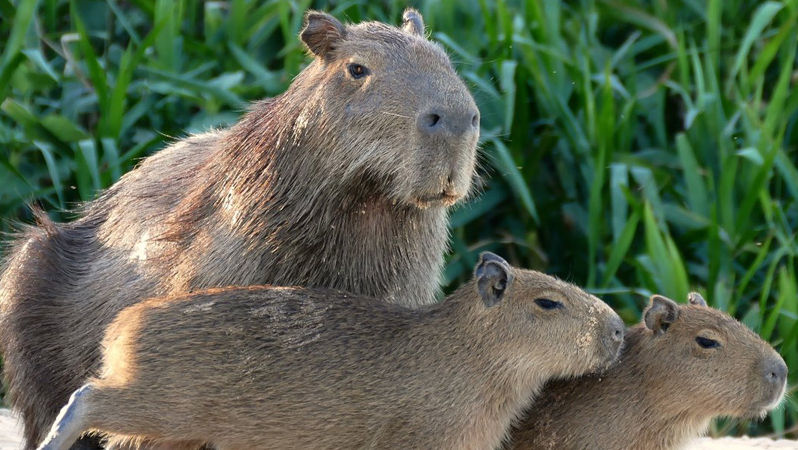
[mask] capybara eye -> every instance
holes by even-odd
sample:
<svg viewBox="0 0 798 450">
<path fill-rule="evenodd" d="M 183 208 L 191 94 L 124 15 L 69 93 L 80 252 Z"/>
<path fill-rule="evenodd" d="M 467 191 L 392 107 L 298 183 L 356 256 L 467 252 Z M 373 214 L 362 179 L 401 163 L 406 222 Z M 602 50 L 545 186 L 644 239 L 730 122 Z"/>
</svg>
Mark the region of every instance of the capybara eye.
<svg viewBox="0 0 798 450">
<path fill-rule="evenodd" d="M 369 74 L 369 70 L 365 66 L 354 63 L 350 63 L 347 67 L 349 74 L 355 79 L 359 79 L 364 77 Z"/>
<path fill-rule="evenodd" d="M 720 343 L 717 341 L 712 339 L 699 336 L 695 338 L 699 346 L 706 349 L 720 347 Z"/>
<path fill-rule="evenodd" d="M 539 298 L 534 300 L 537 305 L 543 309 L 550 310 L 563 307 L 562 303 L 560 302 L 544 298 Z"/>
</svg>

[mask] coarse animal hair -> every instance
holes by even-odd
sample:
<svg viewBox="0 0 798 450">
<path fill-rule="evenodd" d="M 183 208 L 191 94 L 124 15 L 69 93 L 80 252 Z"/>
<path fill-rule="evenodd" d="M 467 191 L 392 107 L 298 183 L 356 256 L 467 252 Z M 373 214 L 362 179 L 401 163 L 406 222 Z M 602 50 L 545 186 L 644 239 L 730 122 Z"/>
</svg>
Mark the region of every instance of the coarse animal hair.
<svg viewBox="0 0 798 450">
<path fill-rule="evenodd" d="M 627 331 L 625 347 L 618 363 L 604 373 L 586 376 L 573 380 L 565 379 L 548 383 L 512 435 L 510 449 L 629 449 L 671 450 L 684 447 L 690 440 L 705 432 L 714 417 L 723 416 L 747 418 L 760 417 L 779 403 L 785 392 L 787 367 L 776 351 L 748 328 L 723 312 L 709 307 L 699 294 L 691 292 L 688 305 L 678 305 L 670 299 L 657 295 L 653 296 L 642 322 Z"/>
<path fill-rule="evenodd" d="M 217 289 L 141 302 L 122 311 L 109 327 L 104 342 L 104 370 L 73 395 L 42 449 L 65 449 L 82 431 L 110 432 L 167 442 L 181 441 L 208 442 L 220 449 L 314 448 L 319 449 L 359 448 L 412 449 L 452 448 L 485 449 L 499 446 L 512 422 L 547 378 L 574 375 L 604 368 L 616 359 L 623 340 L 623 322 L 607 305 L 579 288 L 538 272 L 512 268 L 498 256 L 486 252 L 476 266 L 474 279 L 438 304 L 415 309 L 339 291 L 289 287 L 241 287 Z"/>
</svg>

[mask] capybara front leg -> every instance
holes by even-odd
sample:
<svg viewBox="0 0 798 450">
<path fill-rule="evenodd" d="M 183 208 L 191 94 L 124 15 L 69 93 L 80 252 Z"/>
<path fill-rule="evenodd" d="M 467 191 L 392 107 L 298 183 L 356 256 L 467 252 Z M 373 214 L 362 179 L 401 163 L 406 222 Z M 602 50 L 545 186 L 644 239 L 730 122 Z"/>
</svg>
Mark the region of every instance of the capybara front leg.
<svg viewBox="0 0 798 450">
<path fill-rule="evenodd" d="M 68 402 L 61 410 L 47 436 L 38 448 L 38 450 L 68 450 L 73 443 L 77 440 L 87 427 L 88 398 L 93 389 L 92 384 L 86 384 L 72 393 Z"/>
</svg>

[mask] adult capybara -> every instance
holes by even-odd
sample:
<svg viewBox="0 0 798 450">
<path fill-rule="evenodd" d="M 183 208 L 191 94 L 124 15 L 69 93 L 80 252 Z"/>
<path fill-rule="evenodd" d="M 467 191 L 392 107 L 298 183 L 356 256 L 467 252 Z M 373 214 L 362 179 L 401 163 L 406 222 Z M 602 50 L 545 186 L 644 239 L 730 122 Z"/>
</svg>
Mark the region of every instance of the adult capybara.
<svg viewBox="0 0 798 450">
<path fill-rule="evenodd" d="M 753 418 L 762 416 L 779 403 L 785 393 L 787 366 L 775 350 L 745 326 L 722 312 L 708 307 L 700 294 L 690 293 L 688 305 L 681 306 L 663 296 L 653 296 L 642 323 L 628 330 L 619 362 L 603 374 L 587 376 L 574 380 L 562 380 L 548 384 L 531 407 L 526 417 L 512 434 L 512 449 L 648 449 L 652 450 L 681 448 L 706 430 L 713 417 L 722 416 Z"/>
<path fill-rule="evenodd" d="M 234 287 L 143 301 L 122 311 L 109 327 L 104 342 L 103 372 L 73 394 L 42 448 L 65 449 L 85 430 L 142 436 L 157 440 L 211 442 L 219 449 L 273 449 L 277 448 L 492 449 L 500 445 L 512 421 L 549 377 L 577 375 L 606 366 L 617 358 L 623 339 L 623 322 L 607 305 L 578 288 L 541 273 L 513 268 L 495 254 L 483 253 L 471 280 L 441 303 L 415 309 L 338 291 L 287 287 Z"/>
<path fill-rule="evenodd" d="M 425 39 L 423 20 L 415 10 L 407 10 L 403 28 L 372 22 L 344 26 L 329 14 L 308 12 L 301 39 L 315 58 L 282 95 L 258 103 L 232 128 L 185 138 L 149 158 L 80 210 L 80 218 L 71 223 L 55 224 L 40 214 L 38 226 L 24 231 L 13 244 L 0 281 L 0 334 L 9 399 L 23 417 L 28 449 L 38 443 L 69 396 L 98 368 L 100 341 L 106 326 L 121 309 L 147 297 L 228 285 L 267 284 L 335 288 L 415 306 L 433 302 L 448 240 L 447 208 L 468 193 L 474 172 L 479 116 L 475 103 L 440 46 Z"/>
</svg>

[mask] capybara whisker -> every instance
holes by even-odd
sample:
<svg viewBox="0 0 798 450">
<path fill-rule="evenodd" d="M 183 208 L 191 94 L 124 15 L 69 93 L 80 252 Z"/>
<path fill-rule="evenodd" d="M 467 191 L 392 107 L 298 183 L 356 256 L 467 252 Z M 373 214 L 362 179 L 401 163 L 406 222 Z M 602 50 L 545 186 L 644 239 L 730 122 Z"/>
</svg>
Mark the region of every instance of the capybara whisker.
<svg viewBox="0 0 798 450">
<path fill-rule="evenodd" d="M 384 111 L 381 111 L 382 114 L 390 115 L 393 116 L 407 119 L 411 119 L 411 117 L 402 114 Z"/>
</svg>

